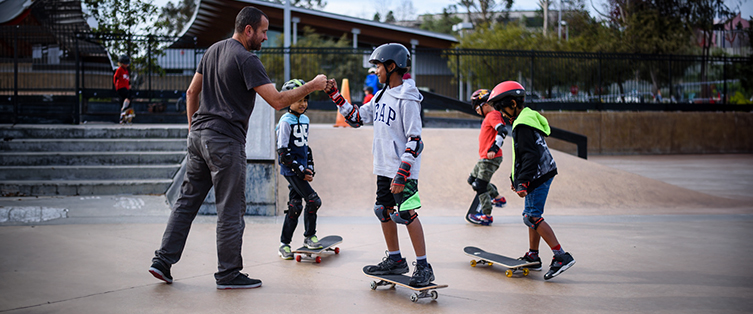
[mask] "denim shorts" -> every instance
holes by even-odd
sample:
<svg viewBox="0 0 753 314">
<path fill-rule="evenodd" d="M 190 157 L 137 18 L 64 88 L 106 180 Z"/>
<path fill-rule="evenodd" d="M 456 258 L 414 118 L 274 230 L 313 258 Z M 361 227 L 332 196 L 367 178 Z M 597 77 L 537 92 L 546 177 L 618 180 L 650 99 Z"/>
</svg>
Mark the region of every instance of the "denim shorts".
<svg viewBox="0 0 753 314">
<path fill-rule="evenodd" d="M 530 217 L 541 217 L 543 214 L 546 201 L 548 194 L 553 178 L 551 178 L 539 186 L 529 193 L 527 195 L 524 200 L 525 204 L 525 208 L 522 214 L 524 216 L 528 215 Z"/>
</svg>

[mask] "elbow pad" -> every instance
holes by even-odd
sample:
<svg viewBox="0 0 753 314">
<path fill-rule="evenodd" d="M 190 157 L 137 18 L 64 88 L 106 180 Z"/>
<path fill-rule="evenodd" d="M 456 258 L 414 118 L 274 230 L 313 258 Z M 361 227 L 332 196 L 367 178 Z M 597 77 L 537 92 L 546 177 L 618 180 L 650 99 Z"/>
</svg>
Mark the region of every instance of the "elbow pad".
<svg viewBox="0 0 753 314">
<path fill-rule="evenodd" d="M 416 136 L 418 137 L 410 137 L 405 150 L 406 153 L 410 153 L 415 159 L 419 156 L 423 149 L 423 143 L 420 136 Z"/>
</svg>

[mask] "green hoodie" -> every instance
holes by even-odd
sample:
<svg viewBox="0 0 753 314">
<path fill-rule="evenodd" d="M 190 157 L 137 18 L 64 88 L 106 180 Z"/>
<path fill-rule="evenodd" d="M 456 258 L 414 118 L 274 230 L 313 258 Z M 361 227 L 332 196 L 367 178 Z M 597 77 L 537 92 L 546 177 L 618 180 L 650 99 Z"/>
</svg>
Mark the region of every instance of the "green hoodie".
<svg viewBox="0 0 753 314">
<path fill-rule="evenodd" d="M 518 140 L 518 126 L 523 125 L 530 127 L 541 132 L 546 136 L 550 135 L 551 129 L 546 118 L 537 112 L 526 107 L 521 111 L 519 115 L 514 121 L 512 127 L 512 143 L 513 147 L 512 154 L 512 171 L 511 178 L 518 191 L 519 184 L 525 184 L 524 187 L 528 187 L 530 183 L 556 169 L 556 165 L 553 160 L 543 137 L 537 139 L 535 142 L 517 144 L 529 147 L 535 145 L 539 156 L 530 156 L 537 158 L 533 162 L 537 163 L 535 168 L 530 164 L 521 164 L 526 161 L 518 161 L 516 141 Z M 518 171 L 520 177 L 516 177 L 516 170 Z M 531 189 L 538 185 L 534 184 Z"/>
</svg>

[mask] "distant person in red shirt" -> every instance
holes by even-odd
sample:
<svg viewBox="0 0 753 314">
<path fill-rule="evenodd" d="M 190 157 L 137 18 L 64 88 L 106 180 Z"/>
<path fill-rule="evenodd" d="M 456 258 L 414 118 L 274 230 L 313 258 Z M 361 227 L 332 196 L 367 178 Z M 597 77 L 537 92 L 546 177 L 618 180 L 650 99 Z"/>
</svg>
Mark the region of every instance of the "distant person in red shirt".
<svg viewBox="0 0 753 314">
<path fill-rule="evenodd" d="M 366 86 L 364 89 L 364 94 L 365 94 L 364 98 L 363 103 L 364 104 L 368 103 L 373 97 L 373 88 L 370 86 Z"/>
<path fill-rule="evenodd" d="M 118 67 L 113 77 L 113 83 L 121 101 L 121 107 L 120 122 L 121 124 L 130 123 L 135 116 L 134 111 L 131 106 L 130 93 L 130 72 L 128 68 L 130 63 L 130 58 L 126 55 L 120 55 L 118 61 Z"/>
<path fill-rule="evenodd" d="M 472 108 L 480 115 L 484 117 L 479 134 L 479 159 L 469 177 L 468 182 L 476 193 L 479 200 L 478 213 L 469 213 L 466 219 L 470 223 L 489 226 L 493 221 L 492 212 L 492 205 L 503 208 L 506 204 L 506 199 L 500 195 L 495 185 L 490 182 L 493 175 L 498 169 L 503 160 L 501 147 L 508 132 L 501 113 L 487 103 L 490 93 L 488 89 L 480 89 L 471 94 Z"/>
</svg>

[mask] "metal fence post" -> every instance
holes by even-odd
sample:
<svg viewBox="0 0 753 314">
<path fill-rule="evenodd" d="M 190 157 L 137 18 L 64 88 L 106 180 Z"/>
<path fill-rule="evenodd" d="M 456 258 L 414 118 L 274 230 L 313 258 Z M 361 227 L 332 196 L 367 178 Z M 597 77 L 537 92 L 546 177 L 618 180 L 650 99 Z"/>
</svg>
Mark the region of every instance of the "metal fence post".
<svg viewBox="0 0 753 314">
<path fill-rule="evenodd" d="M 75 93 L 76 99 L 74 111 L 73 124 L 80 124 L 81 120 L 81 103 L 83 95 L 81 94 L 80 83 L 80 58 L 79 43 L 78 38 L 80 37 L 80 33 L 76 32 L 74 37 L 75 43 L 75 62 L 76 66 L 75 75 Z"/>
<path fill-rule="evenodd" d="M 669 81 L 669 92 L 667 97 L 671 100 L 673 95 L 673 89 L 672 78 L 673 80 L 672 71 L 672 56 L 671 53 L 668 57 L 668 61 Z"/>
<path fill-rule="evenodd" d="M 727 73 L 727 55 L 723 56 L 723 86 L 722 103 L 726 105 L 727 104 L 728 94 Z"/>
<path fill-rule="evenodd" d="M 20 26 L 17 25 L 14 29 L 14 72 L 14 82 L 13 105 L 13 122 L 14 124 L 18 123 L 19 108 L 18 97 L 18 40 L 19 42 L 18 35 L 18 31 Z"/>
</svg>

